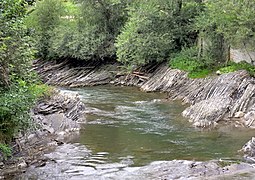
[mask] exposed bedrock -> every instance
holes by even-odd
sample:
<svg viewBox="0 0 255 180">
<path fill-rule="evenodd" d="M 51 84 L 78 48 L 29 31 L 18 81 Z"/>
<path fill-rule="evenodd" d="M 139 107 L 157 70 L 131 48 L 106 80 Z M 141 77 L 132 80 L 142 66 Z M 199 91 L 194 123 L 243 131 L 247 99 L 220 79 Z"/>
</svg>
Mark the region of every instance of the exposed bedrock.
<svg viewBox="0 0 255 180">
<path fill-rule="evenodd" d="M 179 99 L 183 101 L 183 103 L 191 105 L 183 113 L 196 127 L 207 127 L 215 125 L 219 121 L 224 120 L 228 122 L 232 122 L 240 126 L 255 128 L 255 79 L 249 75 L 246 71 L 239 71 L 218 76 L 212 76 L 200 79 L 189 79 L 186 72 L 174 69 L 170 69 L 166 64 L 152 64 L 138 68 L 131 73 L 127 74 L 122 72 L 117 63 L 111 63 L 105 64 L 97 62 L 91 63 L 89 62 L 85 63 L 81 66 L 66 60 L 60 63 L 54 62 L 46 62 L 38 60 L 34 63 L 35 69 L 47 84 L 62 86 L 78 87 L 85 86 L 89 86 L 112 83 L 111 84 L 119 85 L 136 86 L 147 92 L 159 91 L 168 93 L 169 98 L 174 100 Z"/>
<path fill-rule="evenodd" d="M 254 128 L 255 111 L 254 110 L 254 100 L 255 86 L 254 79 L 245 71 L 239 71 L 219 76 L 210 77 L 203 79 L 189 79 L 186 73 L 181 71 L 167 68 L 158 70 L 153 77 L 141 86 L 141 89 L 145 91 L 166 91 L 171 99 L 182 99 L 184 103 L 189 103 L 191 106 L 186 109 L 183 113 L 184 116 L 188 118 L 193 122 L 195 126 L 202 127 L 207 127 L 216 123 L 221 120 L 236 121 L 236 120 L 244 126 Z"/>
<path fill-rule="evenodd" d="M 244 145 L 240 151 L 241 152 L 244 154 L 244 158 L 247 162 L 251 163 L 255 163 L 255 137 L 252 137 L 251 140 L 250 140 Z"/>
<path fill-rule="evenodd" d="M 90 63 L 90 62 L 79 64 L 75 63 L 70 60 L 64 60 L 60 62 L 52 61 L 45 61 L 35 60 L 34 63 L 34 68 L 39 74 L 42 78 L 45 83 L 47 84 L 59 86 L 66 86 L 75 87 L 90 86 L 108 84 L 113 78 L 116 70 L 117 64 L 115 63 L 108 63 L 107 65 L 103 65 L 101 61 Z"/>
<path fill-rule="evenodd" d="M 33 119 L 33 123 L 35 127 L 17 136 L 13 148 L 13 158 L 7 161 L 6 164 L 0 162 L 0 175 L 0 179 L 6 176 L 10 179 L 18 173 L 23 172 L 27 166 L 33 165 L 38 166 L 44 166 L 47 160 L 43 155 L 47 152 L 68 141 L 75 137 L 79 132 L 80 127 L 80 123 L 85 122 L 85 106 L 79 99 L 77 94 L 73 93 L 74 94 L 54 90 L 51 96 L 45 98 L 39 101 L 31 111 L 31 116 Z"/>
</svg>

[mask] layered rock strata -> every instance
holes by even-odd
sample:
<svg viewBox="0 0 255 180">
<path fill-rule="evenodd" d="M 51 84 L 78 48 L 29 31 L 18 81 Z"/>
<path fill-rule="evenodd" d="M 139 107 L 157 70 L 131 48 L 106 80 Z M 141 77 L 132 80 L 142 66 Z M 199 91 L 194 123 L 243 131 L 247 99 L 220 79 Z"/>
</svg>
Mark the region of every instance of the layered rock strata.
<svg viewBox="0 0 255 180">
<path fill-rule="evenodd" d="M 247 162 L 251 163 L 255 163 L 255 137 L 252 137 L 251 140 L 250 140 L 244 145 L 240 151 L 241 152 L 244 154 L 244 158 Z"/>
<path fill-rule="evenodd" d="M 12 175 L 14 175 L 25 170 L 27 166 L 33 165 L 38 166 L 44 166 L 47 161 L 43 155 L 57 147 L 57 146 L 69 141 L 77 135 L 78 135 L 80 127 L 80 123 L 85 123 L 85 106 L 79 99 L 77 94 L 72 94 L 54 90 L 52 95 L 41 100 L 36 104 L 34 108 L 31 112 L 31 116 L 33 119 L 33 124 L 36 126 L 27 132 L 25 132 L 16 137 L 16 141 L 13 148 L 14 151 L 13 158 L 4 163 L 0 163 L 0 177 L 12 178 Z"/>
<path fill-rule="evenodd" d="M 239 71 L 227 74 L 217 75 L 199 79 L 190 79 L 186 72 L 174 69 L 170 69 L 166 64 L 152 64 L 138 68 L 131 73 L 127 74 L 122 72 L 117 63 L 99 64 L 101 63 L 86 63 L 81 66 L 79 65 L 70 65 L 70 61 L 66 60 L 61 63 L 54 62 L 44 62 L 39 60 L 34 63 L 35 69 L 47 84 L 62 86 L 78 87 L 98 85 L 112 83 L 110 84 L 120 85 L 135 86 L 140 87 L 142 91 L 151 92 L 158 91 L 168 93 L 169 98 L 174 100 L 179 99 L 183 101 L 183 103 L 191 105 L 182 113 L 197 127 L 207 128 L 216 125 L 219 121 L 224 120 L 239 126 L 243 126 L 251 128 L 255 128 L 255 78 L 251 77 L 246 71 Z"/>
</svg>

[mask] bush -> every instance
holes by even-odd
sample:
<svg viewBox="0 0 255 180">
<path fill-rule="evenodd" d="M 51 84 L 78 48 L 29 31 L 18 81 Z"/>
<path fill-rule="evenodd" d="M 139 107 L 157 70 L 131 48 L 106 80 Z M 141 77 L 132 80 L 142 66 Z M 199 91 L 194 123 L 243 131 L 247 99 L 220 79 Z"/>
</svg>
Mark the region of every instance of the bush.
<svg viewBox="0 0 255 180">
<path fill-rule="evenodd" d="M 188 76 L 191 78 L 201 78 L 205 77 L 212 72 L 215 68 L 211 68 L 215 66 L 214 65 L 213 61 L 208 57 L 207 59 L 202 59 L 197 57 L 198 55 L 198 51 L 196 47 L 192 47 L 192 48 L 183 49 L 180 53 L 175 54 L 175 56 L 174 57 L 169 59 L 169 64 L 171 68 L 173 68 L 183 70 L 189 73 Z"/>
<path fill-rule="evenodd" d="M 12 155 L 12 150 L 8 145 L 4 144 L 1 144 L 0 142 L 0 155 L 2 154 L 3 155 L 3 159 L 6 160 L 7 158 L 8 157 Z M 0 162 L 1 160 L 1 156 L 0 157 Z"/>
<path fill-rule="evenodd" d="M 180 53 L 177 53 L 174 57 L 169 59 L 169 63 L 171 68 L 174 68 L 182 70 L 189 72 L 190 72 L 202 66 L 204 66 L 204 63 L 199 62 L 198 58 L 197 57 L 197 49 L 194 47 L 192 48 L 183 49 Z"/>
<path fill-rule="evenodd" d="M 21 78 L 26 79 L 28 75 L 29 70 L 32 60 L 34 52 L 34 48 L 32 47 L 33 43 L 32 39 L 28 36 L 26 27 L 24 26 L 23 19 L 25 15 L 25 9 L 22 5 L 23 1 L 17 0 L 6 0 L 0 2 L 0 25 L 1 23 L 0 30 L 0 86 L 9 86 L 11 83 L 11 75 Z"/>
<path fill-rule="evenodd" d="M 18 132 L 23 131 L 32 126 L 30 117 L 29 112 L 30 108 L 35 104 L 36 99 L 43 95 L 48 90 L 47 86 L 41 85 L 28 84 L 28 83 L 22 80 L 19 80 L 15 83 L 13 83 L 9 90 L 1 90 L 0 93 L 0 142 L 6 142 L 10 141 L 12 137 L 18 133 Z"/>
<path fill-rule="evenodd" d="M 255 75 L 255 66 L 248 63 L 244 61 L 237 63 L 233 62 L 229 62 L 226 66 L 225 64 L 222 68 L 219 68 L 219 71 L 222 73 L 227 73 L 234 72 L 240 70 L 247 70 L 250 74 L 250 75 L 254 77 Z"/>
<path fill-rule="evenodd" d="M 5 0 L 0 2 L 0 77 L 0 143 L 8 143 L 16 133 L 26 129 L 31 126 L 30 120 L 29 111 L 36 99 L 46 91 L 46 87 L 39 86 L 35 74 L 31 72 L 31 67 L 33 56 L 35 52 L 33 46 L 33 41 L 29 34 L 27 28 L 23 22 L 26 15 L 26 9 L 24 5 L 26 3 L 22 0 Z M 5 152 L 4 146 L 1 146 L 1 150 Z"/>
</svg>

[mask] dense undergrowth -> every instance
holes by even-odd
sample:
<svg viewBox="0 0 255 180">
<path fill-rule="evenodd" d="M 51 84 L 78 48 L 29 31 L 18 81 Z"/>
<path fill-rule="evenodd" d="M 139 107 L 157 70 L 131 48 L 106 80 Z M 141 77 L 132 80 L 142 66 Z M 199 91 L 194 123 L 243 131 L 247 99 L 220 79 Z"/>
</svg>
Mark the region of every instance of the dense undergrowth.
<svg viewBox="0 0 255 180">
<path fill-rule="evenodd" d="M 0 161 L 2 156 L 5 158 L 11 154 L 11 149 L 8 145 L 18 133 L 23 132 L 32 127 L 32 122 L 29 113 L 37 98 L 41 97 L 47 90 L 47 86 L 42 85 L 35 74 L 31 70 L 31 66 L 36 50 L 34 47 L 34 40 L 30 35 L 29 31 L 24 23 L 24 19 L 27 15 L 26 3 L 24 1 L 16 0 L 4 0 L 0 2 L 0 77 Z"/>
</svg>

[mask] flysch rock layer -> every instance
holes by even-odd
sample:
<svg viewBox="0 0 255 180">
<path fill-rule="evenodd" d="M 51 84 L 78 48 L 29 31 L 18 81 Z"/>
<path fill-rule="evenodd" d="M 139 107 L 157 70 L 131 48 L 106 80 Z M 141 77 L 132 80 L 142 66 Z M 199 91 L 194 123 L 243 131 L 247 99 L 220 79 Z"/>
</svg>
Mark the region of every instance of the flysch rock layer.
<svg viewBox="0 0 255 180">
<path fill-rule="evenodd" d="M 235 122 L 239 125 L 251 128 L 255 128 L 255 78 L 251 77 L 247 72 L 243 70 L 218 76 L 211 76 L 206 78 L 192 79 L 188 78 L 187 73 L 181 70 L 171 69 L 165 64 L 152 64 L 139 68 L 128 74 L 122 72 L 117 63 L 112 63 L 104 64 L 96 62 L 96 63 L 86 63 L 82 66 L 78 65 L 70 65 L 69 60 L 63 60 L 63 62 L 59 63 L 52 61 L 43 61 L 37 60 L 34 64 L 34 68 L 43 79 L 45 83 L 53 85 L 75 87 L 90 86 L 108 84 L 135 86 L 140 87 L 142 91 L 151 92 L 158 91 L 168 93 L 169 98 L 175 100 L 180 99 L 186 104 L 191 104 L 183 113 L 183 116 L 187 117 L 196 127 L 202 127 L 204 128 L 213 126 L 222 120 L 226 120 L 228 122 Z"/>
<path fill-rule="evenodd" d="M 33 124 L 37 127 L 32 128 L 27 132 L 20 134 L 16 137 L 16 141 L 13 148 L 14 151 L 13 158 L 4 163 L 0 161 L 0 178 L 8 178 L 12 179 L 14 175 L 25 170 L 29 166 L 33 165 L 37 167 L 44 166 L 48 159 L 45 159 L 44 154 L 54 149 L 58 146 L 65 143 L 70 141 L 73 138 L 79 134 L 80 124 L 85 122 L 85 106 L 80 100 L 76 93 L 70 93 L 54 90 L 51 96 L 45 98 L 40 100 L 31 111 L 31 116 L 33 120 Z"/>
<path fill-rule="evenodd" d="M 255 129 L 255 78 L 250 76 L 248 72 L 243 70 L 226 74 L 210 76 L 206 78 L 190 79 L 187 73 L 183 71 L 175 69 L 171 69 L 165 64 L 152 64 L 135 69 L 131 74 L 122 73 L 118 63 L 101 64 L 99 63 L 85 63 L 82 67 L 70 66 L 70 62 L 66 60 L 61 63 L 37 60 L 34 64 L 34 68 L 44 80 L 47 84 L 69 86 L 74 87 L 81 86 L 90 86 L 110 83 L 116 85 L 136 86 L 141 88 L 142 91 L 149 92 L 153 92 L 158 91 L 167 93 L 169 98 L 173 100 L 182 100 L 184 104 L 189 104 L 190 106 L 184 110 L 182 114 L 192 122 L 194 126 L 203 128 L 214 127 L 220 121 L 228 123 L 232 123 L 237 126 L 241 126 Z M 253 143 L 247 143 L 248 146 L 243 147 L 242 151 L 246 154 L 246 159 L 253 159 L 255 156 L 255 150 Z"/>
</svg>

